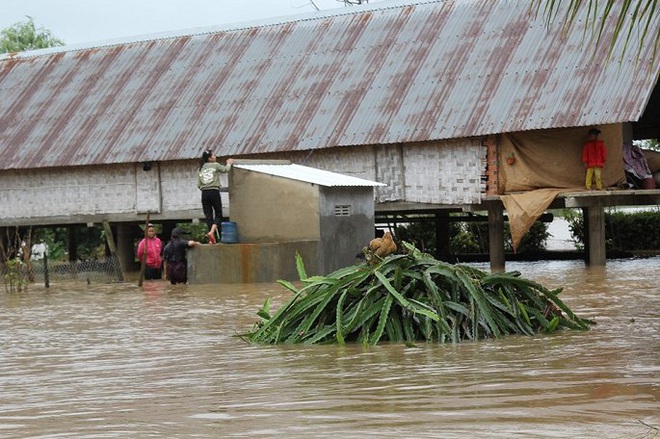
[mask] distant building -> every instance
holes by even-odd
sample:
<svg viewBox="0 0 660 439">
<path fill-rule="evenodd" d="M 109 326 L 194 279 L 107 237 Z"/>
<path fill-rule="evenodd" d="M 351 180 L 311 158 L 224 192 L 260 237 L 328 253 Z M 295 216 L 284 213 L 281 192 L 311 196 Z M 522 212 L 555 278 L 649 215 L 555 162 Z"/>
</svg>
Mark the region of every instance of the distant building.
<svg viewBox="0 0 660 439">
<path fill-rule="evenodd" d="M 47 246 L 44 242 L 40 242 L 32 245 L 31 250 L 31 254 L 30 259 L 34 261 L 39 260 L 43 260 L 48 250 Z"/>
</svg>

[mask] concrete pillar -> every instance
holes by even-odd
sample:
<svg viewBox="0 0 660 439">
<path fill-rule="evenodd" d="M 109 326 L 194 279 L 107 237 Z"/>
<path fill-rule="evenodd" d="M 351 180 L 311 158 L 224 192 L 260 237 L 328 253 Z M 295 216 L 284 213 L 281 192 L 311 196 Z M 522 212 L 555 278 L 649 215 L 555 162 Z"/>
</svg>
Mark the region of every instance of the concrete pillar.
<svg viewBox="0 0 660 439">
<path fill-rule="evenodd" d="M 586 265 L 589 265 L 590 260 L 589 251 L 590 246 L 589 245 L 589 219 L 587 209 L 586 207 L 582 207 L 581 209 L 583 220 L 583 231 L 582 229 L 583 234 L 584 254 L 583 258 Z"/>
<path fill-rule="evenodd" d="M 505 270 L 504 234 L 504 222 L 503 209 L 501 205 L 491 204 L 488 208 L 489 242 L 489 251 L 491 271 L 494 272 L 501 272 Z"/>
<path fill-rule="evenodd" d="M 585 259 L 588 265 L 595 266 L 606 266 L 606 250 L 605 227 L 605 218 L 603 206 L 592 206 L 583 209 L 585 221 L 585 256 L 589 255 Z"/>
</svg>

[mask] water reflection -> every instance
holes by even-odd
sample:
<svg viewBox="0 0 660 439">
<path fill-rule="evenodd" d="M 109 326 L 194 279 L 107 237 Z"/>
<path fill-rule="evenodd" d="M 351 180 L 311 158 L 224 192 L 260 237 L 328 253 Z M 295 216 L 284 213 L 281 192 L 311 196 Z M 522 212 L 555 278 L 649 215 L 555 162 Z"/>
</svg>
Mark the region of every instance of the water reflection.
<svg viewBox="0 0 660 439">
<path fill-rule="evenodd" d="M 275 308 L 289 296 L 278 284 L 203 286 L 172 286 L 165 282 L 146 282 L 141 289 L 133 283 L 102 285 L 58 284 L 47 290 L 35 285 L 25 294 L 0 294 L 0 438 L 29 437 L 180 437 L 307 438 L 311 437 L 380 438 L 546 437 L 615 438 L 641 437 L 653 431 L 640 422 L 660 428 L 660 330 L 658 284 L 660 258 L 610 261 L 606 268 L 585 268 L 581 262 L 563 261 L 506 264 L 508 270 L 517 270 L 551 288 L 565 287 L 561 296 L 580 316 L 594 318 L 599 323 L 592 331 L 509 338 L 457 345 L 420 345 L 414 349 L 395 344 L 366 349 L 361 346 L 252 346 L 234 335 L 251 327 L 265 298 L 270 294 Z"/>
</svg>

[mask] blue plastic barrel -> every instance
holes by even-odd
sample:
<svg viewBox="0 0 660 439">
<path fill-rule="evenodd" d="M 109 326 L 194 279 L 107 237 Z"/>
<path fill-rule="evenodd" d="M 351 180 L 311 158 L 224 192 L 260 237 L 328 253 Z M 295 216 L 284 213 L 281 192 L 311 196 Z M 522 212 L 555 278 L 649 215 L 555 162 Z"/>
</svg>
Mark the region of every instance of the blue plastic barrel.
<svg viewBox="0 0 660 439">
<path fill-rule="evenodd" d="M 236 222 L 229 221 L 221 223 L 221 243 L 238 243 L 237 226 Z"/>
</svg>

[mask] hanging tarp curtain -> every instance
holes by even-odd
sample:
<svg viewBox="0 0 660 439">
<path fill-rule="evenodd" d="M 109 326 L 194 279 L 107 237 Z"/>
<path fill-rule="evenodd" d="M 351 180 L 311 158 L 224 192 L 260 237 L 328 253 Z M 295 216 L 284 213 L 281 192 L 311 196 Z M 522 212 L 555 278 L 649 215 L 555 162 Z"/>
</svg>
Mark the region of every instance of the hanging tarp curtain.
<svg viewBox="0 0 660 439">
<path fill-rule="evenodd" d="M 585 191 L 585 168 L 581 161 L 582 145 L 587 139 L 588 127 L 522 132 L 501 135 L 499 146 L 499 193 L 508 215 L 514 251 L 518 248 L 521 239 L 538 219 L 548 208 L 556 196 L 562 192 Z M 626 180 L 623 165 L 622 130 L 620 124 L 597 127 L 601 130 L 600 138 L 604 140 L 608 151 L 608 159 L 602 173 L 604 187 L 615 186 Z"/>
<path fill-rule="evenodd" d="M 504 134 L 500 137 L 499 152 L 499 194 L 508 194 L 512 192 L 549 188 L 581 190 L 584 186 L 585 169 L 581 161 L 582 145 L 587 139 L 588 127 L 542 130 Z M 604 186 L 615 186 L 625 180 L 622 147 L 622 130 L 619 124 L 598 126 L 601 131 L 600 138 L 604 140 L 608 151 L 608 160 L 603 170 L 602 177 Z M 511 156 L 514 160 L 512 164 L 509 163 Z"/>
</svg>

